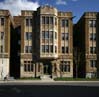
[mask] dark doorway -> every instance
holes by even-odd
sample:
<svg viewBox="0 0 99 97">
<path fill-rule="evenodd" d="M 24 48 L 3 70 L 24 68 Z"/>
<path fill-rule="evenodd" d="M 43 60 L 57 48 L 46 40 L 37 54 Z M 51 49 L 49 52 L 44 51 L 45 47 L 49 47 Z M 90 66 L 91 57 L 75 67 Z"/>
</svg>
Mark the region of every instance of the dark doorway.
<svg viewBox="0 0 99 97">
<path fill-rule="evenodd" d="M 44 74 L 49 75 L 51 75 L 52 71 L 52 67 L 51 62 L 47 61 L 49 62 L 43 62 L 44 68 L 43 67 L 44 73 Z"/>
</svg>

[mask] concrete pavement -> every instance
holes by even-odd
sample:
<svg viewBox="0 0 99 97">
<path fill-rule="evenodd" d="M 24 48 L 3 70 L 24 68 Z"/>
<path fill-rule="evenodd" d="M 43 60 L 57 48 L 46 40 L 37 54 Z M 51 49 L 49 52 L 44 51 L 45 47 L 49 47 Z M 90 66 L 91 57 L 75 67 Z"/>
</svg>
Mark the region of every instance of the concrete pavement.
<svg viewBox="0 0 99 97">
<path fill-rule="evenodd" d="M 52 81 L 48 80 L 50 81 L 46 80 L 13 80 L 9 81 L 0 81 L 0 85 L 66 85 L 79 86 L 94 86 L 99 87 L 99 81 L 54 81 L 54 80 Z"/>
</svg>

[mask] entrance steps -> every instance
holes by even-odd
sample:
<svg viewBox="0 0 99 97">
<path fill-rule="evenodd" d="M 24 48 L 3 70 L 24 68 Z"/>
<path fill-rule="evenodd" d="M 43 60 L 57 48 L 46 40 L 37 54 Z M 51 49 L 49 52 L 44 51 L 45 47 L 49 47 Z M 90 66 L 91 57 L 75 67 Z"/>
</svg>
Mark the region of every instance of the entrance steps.
<svg viewBox="0 0 99 97">
<path fill-rule="evenodd" d="M 43 75 L 40 77 L 42 81 L 54 81 L 51 77 L 51 75 Z"/>
</svg>

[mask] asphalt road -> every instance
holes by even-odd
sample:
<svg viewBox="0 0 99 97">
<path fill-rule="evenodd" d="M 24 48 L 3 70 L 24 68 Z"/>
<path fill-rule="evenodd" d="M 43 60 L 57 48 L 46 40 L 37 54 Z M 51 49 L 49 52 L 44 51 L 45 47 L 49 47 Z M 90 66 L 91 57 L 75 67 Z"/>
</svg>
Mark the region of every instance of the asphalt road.
<svg viewBox="0 0 99 97">
<path fill-rule="evenodd" d="M 18 85 L 9 84 L 11 85 L 5 84 L 7 85 L 0 85 L 0 97 L 99 97 L 99 86 L 89 86 L 83 85 L 85 86 L 75 85 L 76 86 L 70 85 L 57 85 L 59 84 L 55 85 L 49 85 L 47 84 L 41 85 L 25 84 L 27 85 L 23 84 L 25 85 L 18 84 L 20 85 L 16 84 Z"/>
</svg>

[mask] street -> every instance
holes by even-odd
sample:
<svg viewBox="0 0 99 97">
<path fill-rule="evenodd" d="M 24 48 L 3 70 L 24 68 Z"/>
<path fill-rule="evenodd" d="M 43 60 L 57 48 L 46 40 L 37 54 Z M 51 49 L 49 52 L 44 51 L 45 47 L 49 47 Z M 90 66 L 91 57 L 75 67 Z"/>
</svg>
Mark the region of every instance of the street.
<svg viewBox="0 0 99 97">
<path fill-rule="evenodd" d="M 15 82 L 10 83 L 4 82 L 5 83 L 1 83 L 0 86 L 0 97 L 99 97 L 99 82 L 83 82 L 85 83 L 81 82 L 55 82 L 57 83 L 51 82 L 32 82 L 24 83 L 26 82 L 20 83 L 13 83 Z"/>
</svg>

